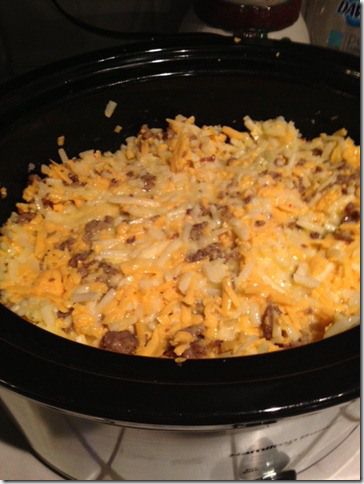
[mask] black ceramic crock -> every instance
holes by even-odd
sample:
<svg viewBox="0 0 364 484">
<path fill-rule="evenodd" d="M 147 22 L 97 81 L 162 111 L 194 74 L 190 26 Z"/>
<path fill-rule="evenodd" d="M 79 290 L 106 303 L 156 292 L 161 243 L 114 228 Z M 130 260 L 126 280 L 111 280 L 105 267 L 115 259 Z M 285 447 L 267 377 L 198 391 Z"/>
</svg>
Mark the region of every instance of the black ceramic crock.
<svg viewBox="0 0 364 484">
<path fill-rule="evenodd" d="M 242 116 L 248 114 L 254 119 L 265 119 L 283 115 L 288 120 L 293 120 L 306 138 L 345 127 L 356 142 L 360 142 L 360 59 L 349 55 L 284 41 L 248 42 L 237 44 L 232 40 L 201 36 L 200 41 L 162 42 L 116 48 L 49 66 L 0 87 L 0 185 L 7 187 L 8 197 L 0 201 L 0 224 L 8 218 L 26 183 L 30 162 L 38 168 L 50 159 L 57 160 L 57 136 L 65 135 L 65 149 L 70 157 L 86 149 L 116 150 L 127 136 L 134 134 L 143 123 L 158 127 L 165 125 L 165 118 L 179 114 L 194 115 L 198 124 L 226 124 L 242 128 Z M 4 307 L 0 307 L 0 384 L 22 395 L 54 407 L 104 419 L 162 425 L 216 425 L 264 422 L 314 411 L 357 398 L 360 384 L 360 327 L 319 342 L 271 354 L 226 359 L 187 361 L 179 366 L 173 360 L 115 354 L 81 345 L 55 336 L 19 318 Z M 109 99 L 119 103 L 111 119 L 104 116 L 104 108 Z M 112 131 L 117 123 L 124 127 L 121 135 Z"/>
</svg>

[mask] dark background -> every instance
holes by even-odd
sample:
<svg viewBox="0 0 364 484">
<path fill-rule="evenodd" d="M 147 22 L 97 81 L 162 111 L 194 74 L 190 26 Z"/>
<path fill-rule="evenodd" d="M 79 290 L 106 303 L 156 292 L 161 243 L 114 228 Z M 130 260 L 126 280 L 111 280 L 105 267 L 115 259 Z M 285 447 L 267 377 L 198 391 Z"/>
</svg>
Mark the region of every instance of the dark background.
<svg viewBox="0 0 364 484">
<path fill-rule="evenodd" d="M 191 6 L 193 0 L 0 0 L 0 82 L 48 63 L 83 53 L 131 42 L 137 39 L 136 33 L 149 32 L 172 33 L 178 32 L 181 22 Z"/>
</svg>

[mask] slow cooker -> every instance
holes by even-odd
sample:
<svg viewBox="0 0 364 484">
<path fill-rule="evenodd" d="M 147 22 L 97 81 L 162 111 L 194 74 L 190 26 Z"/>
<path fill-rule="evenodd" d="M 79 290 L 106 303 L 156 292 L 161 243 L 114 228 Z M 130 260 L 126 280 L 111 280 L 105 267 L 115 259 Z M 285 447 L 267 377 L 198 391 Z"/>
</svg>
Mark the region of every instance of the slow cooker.
<svg viewBox="0 0 364 484">
<path fill-rule="evenodd" d="M 0 396 L 40 458 L 67 478 L 81 480 L 228 480 L 290 479 L 328 453 L 348 436 L 358 423 L 360 386 L 360 327 L 315 343 L 270 354 L 210 360 L 190 360 L 178 365 L 174 360 L 121 355 L 89 347 L 60 338 L 23 320 L 5 308 L 0 307 Z M 360 59 L 350 55 L 284 41 L 245 41 L 237 44 L 233 39 L 202 35 L 192 39 L 155 41 L 98 52 L 46 67 L 5 84 L 0 89 L 0 185 L 6 187 L 8 196 L 1 200 L 1 224 L 7 219 L 22 194 L 30 166 L 37 171 L 42 163 L 57 159 L 57 137 L 65 135 L 67 155 L 74 156 L 87 149 L 116 150 L 127 136 L 135 134 L 140 125 L 163 126 L 166 118 L 177 114 L 194 115 L 198 123 L 240 125 L 245 113 L 258 120 L 282 115 L 293 121 L 306 138 L 345 127 L 358 144 L 360 136 Z M 118 102 L 118 109 L 111 118 L 104 117 L 104 109 L 109 99 Z M 121 134 L 114 132 L 115 125 L 124 126 Z"/>
</svg>

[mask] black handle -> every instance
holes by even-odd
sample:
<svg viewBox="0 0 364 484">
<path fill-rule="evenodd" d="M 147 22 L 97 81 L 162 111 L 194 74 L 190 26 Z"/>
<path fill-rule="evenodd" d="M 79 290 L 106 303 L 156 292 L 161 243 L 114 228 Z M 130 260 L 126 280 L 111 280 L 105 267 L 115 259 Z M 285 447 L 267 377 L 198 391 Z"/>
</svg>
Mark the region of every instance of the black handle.
<svg viewBox="0 0 364 484">
<path fill-rule="evenodd" d="M 295 470 L 287 470 L 278 473 L 274 473 L 270 474 L 265 477 L 262 478 L 262 480 L 296 480 L 297 475 Z"/>
</svg>

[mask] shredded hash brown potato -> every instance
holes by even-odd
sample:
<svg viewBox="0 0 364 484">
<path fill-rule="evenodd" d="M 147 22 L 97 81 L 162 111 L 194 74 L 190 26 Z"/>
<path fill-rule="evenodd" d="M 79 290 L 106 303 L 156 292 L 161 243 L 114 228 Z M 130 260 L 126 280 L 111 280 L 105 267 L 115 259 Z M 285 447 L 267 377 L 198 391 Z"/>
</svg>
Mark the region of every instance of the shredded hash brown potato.
<svg viewBox="0 0 364 484">
<path fill-rule="evenodd" d="M 244 118 L 246 129 L 241 131 L 229 126 L 196 126 L 194 117 L 169 119 L 167 129 L 142 127 L 136 137 L 129 137 L 117 152 L 86 151 L 75 160 L 62 155 L 63 162 L 42 166 L 42 177 L 32 174 L 23 199 L 2 229 L 0 243 L 0 287 L 2 303 L 20 316 L 56 334 L 81 343 L 121 353 L 178 359 L 225 357 L 265 353 L 306 344 L 347 329 L 358 323 L 360 299 L 360 151 L 343 129 L 331 135 L 323 134 L 312 140 L 305 140 L 292 123 L 281 118 L 256 122 L 248 117 Z"/>
</svg>

